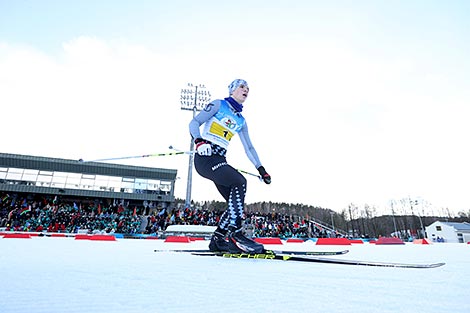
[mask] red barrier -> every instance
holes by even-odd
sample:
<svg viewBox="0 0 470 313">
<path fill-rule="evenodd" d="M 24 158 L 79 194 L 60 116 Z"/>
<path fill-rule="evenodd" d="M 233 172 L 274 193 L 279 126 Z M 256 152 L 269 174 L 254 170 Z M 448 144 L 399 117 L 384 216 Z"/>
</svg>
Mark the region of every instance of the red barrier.
<svg viewBox="0 0 470 313">
<path fill-rule="evenodd" d="M 384 245 L 401 244 L 405 244 L 400 238 L 390 237 L 381 237 L 376 241 L 376 245 Z"/>
<path fill-rule="evenodd" d="M 160 239 L 156 236 L 149 236 L 144 238 L 147 240 L 155 240 Z"/>
<path fill-rule="evenodd" d="M 206 239 L 199 237 L 198 237 L 189 237 L 189 240 L 192 241 L 202 241 Z"/>
<path fill-rule="evenodd" d="M 431 244 L 433 243 L 428 240 L 424 238 L 425 239 L 415 239 L 413 240 L 413 244 L 422 244 L 426 245 Z"/>
<path fill-rule="evenodd" d="M 349 240 L 351 244 L 363 244 L 364 242 L 362 240 L 358 239 L 351 239 Z"/>
<path fill-rule="evenodd" d="M 89 240 L 90 238 L 90 236 L 86 234 L 78 234 L 76 235 L 75 236 L 75 240 Z"/>
<path fill-rule="evenodd" d="M 103 235 L 95 234 L 90 237 L 90 240 L 103 241 L 116 241 L 116 240 L 115 236 L 111 235 Z"/>
<path fill-rule="evenodd" d="M 285 241 L 288 243 L 303 243 L 304 241 L 303 239 L 295 238 L 289 238 Z"/>
<path fill-rule="evenodd" d="M 186 243 L 190 243 L 190 241 L 189 237 L 185 236 L 168 236 L 165 240 L 164 242 L 173 242 Z"/>
<path fill-rule="evenodd" d="M 63 233 L 53 233 L 52 232 L 51 237 L 65 237 L 67 236 Z"/>
<path fill-rule="evenodd" d="M 351 245 L 351 243 L 349 239 L 345 238 L 318 238 L 316 242 L 316 245 Z"/>
<path fill-rule="evenodd" d="M 280 238 L 255 238 L 254 240 L 259 243 L 264 244 L 282 244 L 282 242 Z"/>
<path fill-rule="evenodd" d="M 30 234 L 24 233 L 6 233 L 3 238 L 24 238 L 29 239 L 30 237 L 31 239 Z"/>
</svg>

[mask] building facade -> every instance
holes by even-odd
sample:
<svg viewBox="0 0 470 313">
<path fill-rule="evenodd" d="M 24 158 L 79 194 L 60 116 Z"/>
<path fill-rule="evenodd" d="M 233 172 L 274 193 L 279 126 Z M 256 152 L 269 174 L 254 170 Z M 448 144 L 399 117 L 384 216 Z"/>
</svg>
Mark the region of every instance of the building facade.
<svg viewBox="0 0 470 313">
<path fill-rule="evenodd" d="M 55 195 L 63 197 L 81 197 L 114 199 L 129 202 L 138 205 L 143 205 L 151 203 L 156 207 L 166 207 L 174 202 L 174 190 L 177 174 L 177 170 L 102 163 L 33 156 L 0 153 L 0 191 L 22 193 L 29 193 Z"/>
<path fill-rule="evenodd" d="M 470 242 L 470 223 L 465 222 L 461 223 L 451 222 L 445 222 L 437 221 L 426 227 L 427 238 L 432 240 L 434 242 L 462 243 L 466 243 Z"/>
</svg>

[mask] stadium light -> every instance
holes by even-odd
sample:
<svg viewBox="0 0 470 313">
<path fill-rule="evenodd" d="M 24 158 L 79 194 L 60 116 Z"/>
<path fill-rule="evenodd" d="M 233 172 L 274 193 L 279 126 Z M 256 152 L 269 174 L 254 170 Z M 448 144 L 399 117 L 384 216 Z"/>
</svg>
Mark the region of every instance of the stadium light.
<svg viewBox="0 0 470 313">
<path fill-rule="evenodd" d="M 204 85 L 193 85 L 192 83 L 188 83 L 187 87 L 181 90 L 181 96 L 180 101 L 182 110 L 191 110 L 193 113 L 193 119 L 197 112 L 202 110 L 204 107 L 210 100 L 211 95 Z M 191 201 L 192 179 L 192 171 L 193 167 L 194 153 L 190 153 L 189 156 L 188 174 L 186 194 L 185 207 L 190 209 Z M 192 139 L 191 140 L 189 152 L 194 150 L 194 143 Z"/>
</svg>

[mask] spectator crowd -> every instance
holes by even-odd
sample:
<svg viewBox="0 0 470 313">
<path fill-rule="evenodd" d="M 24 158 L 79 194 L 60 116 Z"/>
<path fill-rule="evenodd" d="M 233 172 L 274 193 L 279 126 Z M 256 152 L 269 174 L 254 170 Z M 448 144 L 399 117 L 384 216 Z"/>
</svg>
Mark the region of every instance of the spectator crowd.
<svg viewBox="0 0 470 313">
<path fill-rule="evenodd" d="M 251 235 L 254 237 L 262 237 L 299 238 L 326 237 L 330 234 L 311 223 L 305 219 L 301 219 L 296 221 L 290 216 L 277 213 L 268 214 L 252 213 L 248 213 L 245 217 L 244 223 L 245 229 L 251 229 Z M 168 225 L 198 225 L 217 226 L 223 211 L 214 211 L 195 208 L 187 209 L 173 209 L 169 211 L 163 209 L 157 214 L 151 215 L 147 217 L 147 222 L 144 233 L 149 234 L 154 234 L 165 230 Z"/>
<path fill-rule="evenodd" d="M 187 208 L 183 209 L 171 208 L 165 208 L 151 211 L 149 215 L 143 215 L 147 208 L 130 207 L 122 203 L 103 204 L 99 202 L 63 200 L 57 197 L 42 195 L 24 195 L 0 192 L 0 227 L 8 231 L 77 233 L 81 231 L 108 233 L 120 233 L 128 235 L 144 234 L 155 235 L 163 231 L 170 225 L 204 225 L 213 226 L 217 225 L 223 212 L 197 208 Z M 252 236 L 257 237 L 304 238 L 321 237 L 329 237 L 328 233 L 316 224 L 300 218 L 294 219 L 290 216 L 278 213 L 267 214 L 253 213 L 248 213 L 244 221 L 246 229 L 250 229 Z"/>
<path fill-rule="evenodd" d="M 4 227 L 8 231 L 54 232 L 75 233 L 82 229 L 89 230 L 90 232 L 97 231 L 109 233 L 117 233 L 134 234 L 139 233 L 141 224 L 141 218 L 137 215 L 135 210 L 128 210 L 122 205 L 101 206 L 92 202 L 77 203 L 77 202 L 60 201 L 57 197 L 50 197 L 39 195 L 30 195 L 25 197 L 15 194 L 1 193 L 0 202 L 0 227 Z"/>
</svg>

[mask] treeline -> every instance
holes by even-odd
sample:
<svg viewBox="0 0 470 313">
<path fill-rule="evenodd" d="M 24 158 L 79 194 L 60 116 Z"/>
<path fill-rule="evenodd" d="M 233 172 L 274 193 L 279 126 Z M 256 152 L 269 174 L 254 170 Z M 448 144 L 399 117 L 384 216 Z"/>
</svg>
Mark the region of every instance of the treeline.
<svg viewBox="0 0 470 313">
<path fill-rule="evenodd" d="M 380 215 L 376 207 L 366 205 L 361 207 L 351 204 L 340 212 L 337 212 L 330 209 L 311 205 L 273 202 L 259 202 L 246 205 L 246 213 L 258 213 L 263 215 L 270 214 L 282 216 L 289 216 L 292 221 L 297 221 L 306 220 L 318 222 L 325 226 L 338 231 L 339 233 L 353 237 L 366 237 L 377 238 L 381 236 L 388 236 L 395 235 L 405 239 L 409 236 L 414 236 L 420 238 L 424 232 L 422 229 L 436 221 L 459 222 L 470 222 L 470 210 L 467 212 L 459 212 L 457 216 L 452 216 L 447 209 L 441 211 L 442 214 L 430 216 L 426 214 L 421 206 L 421 214 L 418 213 L 418 207 L 411 205 L 407 202 L 402 201 L 403 206 L 395 206 L 394 214 Z M 214 211 L 222 211 L 226 209 L 226 202 L 216 201 L 208 201 L 201 203 L 192 203 L 193 206 Z M 184 205 L 184 200 L 180 199 L 176 199 L 176 205 Z"/>
</svg>

